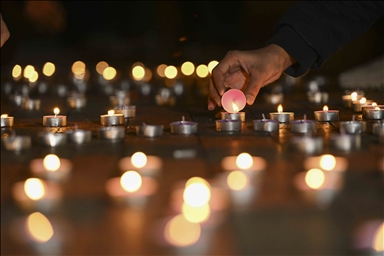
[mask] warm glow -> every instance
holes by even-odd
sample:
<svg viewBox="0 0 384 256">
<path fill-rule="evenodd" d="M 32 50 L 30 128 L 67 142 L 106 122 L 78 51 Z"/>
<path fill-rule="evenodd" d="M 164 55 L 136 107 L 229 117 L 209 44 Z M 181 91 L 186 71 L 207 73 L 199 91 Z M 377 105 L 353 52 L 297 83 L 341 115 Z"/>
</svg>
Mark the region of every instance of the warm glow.
<svg viewBox="0 0 384 256">
<path fill-rule="evenodd" d="M 322 155 L 320 159 L 320 166 L 323 170 L 330 171 L 334 169 L 336 165 L 336 160 L 334 156 L 329 154 L 324 154 L 326 155 Z"/>
<path fill-rule="evenodd" d="M 29 78 L 29 82 L 33 83 L 37 81 L 39 76 L 37 71 L 33 71 L 33 73 L 32 71 Z"/>
<path fill-rule="evenodd" d="M 244 189 L 249 183 L 249 179 L 246 174 L 241 171 L 233 171 L 228 175 L 227 180 L 227 184 L 230 189 L 237 191 Z"/>
<path fill-rule="evenodd" d="M 323 111 L 327 112 L 329 109 L 327 105 L 326 104 L 323 108 Z"/>
<path fill-rule="evenodd" d="M 209 183 L 204 179 L 200 177 L 193 177 L 191 178 L 186 182 L 185 187 L 187 187 L 192 184 L 199 183 L 204 184 L 209 187 L 210 187 Z"/>
<path fill-rule="evenodd" d="M 113 110 L 109 110 L 108 113 L 109 117 L 110 116 L 114 115 L 115 111 Z"/>
<path fill-rule="evenodd" d="M 318 169 L 310 169 L 306 174 L 305 179 L 307 186 L 313 189 L 317 189 L 321 187 L 324 183 L 325 179 L 325 175 L 324 175 L 323 171 L 322 171 Z"/>
<path fill-rule="evenodd" d="M 363 104 L 366 103 L 366 98 L 364 97 L 362 98 L 361 98 L 359 102 L 361 103 L 359 104 Z"/>
<path fill-rule="evenodd" d="M 193 207 L 199 207 L 205 204 L 210 200 L 211 194 L 210 187 L 203 183 L 192 183 L 186 187 L 183 194 L 184 202 Z"/>
<path fill-rule="evenodd" d="M 83 75 L 85 74 L 85 70 L 86 66 L 84 62 L 80 61 L 75 61 L 77 62 L 74 62 L 71 69 L 73 73 L 75 76 L 78 75 Z"/>
<path fill-rule="evenodd" d="M 176 78 L 177 74 L 177 68 L 173 66 L 167 66 L 164 71 L 164 73 L 165 77 L 169 79 L 173 79 Z"/>
<path fill-rule="evenodd" d="M 282 113 L 283 112 L 283 108 L 281 104 L 280 103 L 277 109 L 278 113 Z"/>
<path fill-rule="evenodd" d="M 15 65 L 12 70 L 12 77 L 14 78 L 18 78 L 20 77 L 22 73 L 22 69 L 20 65 Z"/>
<path fill-rule="evenodd" d="M 182 73 L 187 76 L 192 75 L 195 69 L 195 67 L 193 63 L 188 61 L 182 64 L 181 69 Z"/>
<path fill-rule="evenodd" d="M 31 73 L 35 71 L 35 68 L 33 66 L 29 65 L 27 65 L 24 69 L 23 76 L 28 79 L 33 74 Z"/>
<path fill-rule="evenodd" d="M 184 202 L 182 206 L 182 213 L 183 215 L 188 221 L 196 223 L 200 223 L 208 219 L 210 215 L 210 207 L 208 203 L 205 204 L 199 207 L 193 207 L 188 204 Z"/>
<path fill-rule="evenodd" d="M 196 68 L 196 73 L 198 77 L 203 78 L 207 77 L 209 73 L 208 67 L 206 65 L 202 64 L 200 65 Z"/>
<path fill-rule="evenodd" d="M 238 155 L 236 159 L 236 164 L 238 168 L 243 169 L 249 169 L 253 164 L 253 159 L 251 155 L 247 153 L 242 153 Z"/>
<path fill-rule="evenodd" d="M 191 222 L 186 219 L 183 215 L 178 215 L 173 218 L 166 224 L 164 234 L 167 241 L 174 246 L 182 247 L 191 245 L 197 242 L 200 237 L 201 230 L 200 224 Z"/>
<path fill-rule="evenodd" d="M 99 61 L 101 62 L 98 62 L 96 66 L 96 70 L 98 74 L 103 75 L 104 70 L 108 67 L 109 67 L 109 64 L 108 63 L 104 61 Z"/>
<path fill-rule="evenodd" d="M 381 109 L 377 106 L 373 109 L 375 110 L 379 110 Z"/>
<path fill-rule="evenodd" d="M 352 101 L 356 101 L 357 99 L 357 92 L 353 92 L 352 94 L 351 92 L 351 99 Z"/>
<path fill-rule="evenodd" d="M 128 192 L 134 192 L 138 190 L 141 187 L 142 183 L 142 179 L 140 175 L 140 174 L 135 171 L 127 171 L 121 176 L 120 183 L 123 189 Z"/>
<path fill-rule="evenodd" d="M 55 107 L 53 111 L 55 116 L 59 114 L 60 113 L 60 109 L 56 107 L 56 109 Z"/>
<path fill-rule="evenodd" d="M 132 165 L 136 167 L 137 168 L 141 168 L 145 166 L 147 162 L 147 156 L 142 152 L 137 152 L 132 155 L 131 160 Z"/>
<path fill-rule="evenodd" d="M 33 200 L 37 200 L 42 198 L 45 194 L 45 188 L 43 183 L 40 179 L 34 178 L 30 178 L 26 180 L 24 184 L 24 190 L 27 196 Z"/>
<path fill-rule="evenodd" d="M 104 69 L 103 73 L 103 77 L 104 79 L 109 81 L 110 80 L 114 79 L 116 76 L 117 72 L 115 68 L 111 67 L 108 67 Z"/>
<path fill-rule="evenodd" d="M 43 164 L 46 170 L 51 171 L 55 171 L 59 169 L 60 167 L 60 158 L 53 154 L 49 154 L 44 158 L 43 163 Z"/>
<path fill-rule="evenodd" d="M 43 69 L 42 71 L 45 76 L 49 77 L 53 75 L 55 71 L 55 65 L 53 63 L 49 62 L 48 62 L 44 64 Z"/>
<path fill-rule="evenodd" d="M 26 226 L 29 233 L 32 237 L 33 239 L 37 241 L 37 242 L 44 243 L 50 240 L 54 234 L 54 231 L 52 226 L 50 222 L 44 215 L 39 212 L 34 212 L 27 217 Z"/>
<path fill-rule="evenodd" d="M 235 102 L 232 102 L 233 113 L 237 113 L 239 110 L 239 108 Z"/>
<path fill-rule="evenodd" d="M 213 61 L 209 62 L 208 67 L 209 73 L 212 73 L 212 71 L 216 66 L 219 62 L 215 60 L 211 60 Z"/>
<path fill-rule="evenodd" d="M 145 68 L 145 74 L 143 79 L 145 82 L 149 82 L 152 78 L 152 72 L 149 68 Z"/>
<path fill-rule="evenodd" d="M 7 118 L 8 116 L 8 114 L 3 114 L 2 113 L 1 118 Z"/>
<path fill-rule="evenodd" d="M 167 67 L 167 65 L 165 64 L 160 64 L 157 68 L 157 70 L 156 70 L 159 76 L 161 77 L 165 77 L 165 70 Z"/>
<path fill-rule="evenodd" d="M 135 80 L 138 81 L 142 80 L 145 76 L 145 71 L 144 67 L 140 66 L 135 66 L 132 70 L 132 75 Z"/>
<path fill-rule="evenodd" d="M 379 252 L 383 252 L 384 250 L 384 223 L 382 223 L 378 228 L 375 233 L 373 242 L 372 246 L 375 251 Z"/>
<path fill-rule="evenodd" d="M 373 106 L 371 107 L 376 107 L 377 105 L 376 101 L 375 103 L 374 101 L 371 105 Z"/>
</svg>

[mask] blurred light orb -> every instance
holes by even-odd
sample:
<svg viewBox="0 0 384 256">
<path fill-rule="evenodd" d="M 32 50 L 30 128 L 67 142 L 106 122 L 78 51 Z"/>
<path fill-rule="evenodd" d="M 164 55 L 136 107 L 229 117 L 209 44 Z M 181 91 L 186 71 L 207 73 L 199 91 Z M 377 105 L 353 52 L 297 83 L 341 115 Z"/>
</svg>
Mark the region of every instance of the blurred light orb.
<svg viewBox="0 0 384 256">
<path fill-rule="evenodd" d="M 320 166 L 323 170 L 330 171 L 334 169 L 336 165 L 336 160 L 334 156 L 329 154 L 325 154 L 320 157 Z"/>
<path fill-rule="evenodd" d="M 248 153 L 242 153 L 238 155 L 236 159 L 236 163 L 237 167 L 244 170 L 244 169 L 248 169 L 252 167 L 253 165 L 253 160 L 252 156 Z"/>
<path fill-rule="evenodd" d="M 147 163 L 147 157 L 145 153 L 141 152 L 137 152 L 132 155 L 131 160 L 132 165 L 137 168 L 141 168 L 145 166 Z"/>
<path fill-rule="evenodd" d="M 24 69 L 23 75 L 25 79 L 26 78 L 29 79 L 32 74 L 35 70 L 35 68 L 31 65 L 27 65 Z"/>
<path fill-rule="evenodd" d="M 193 74 L 195 70 L 195 67 L 193 63 L 188 61 L 182 64 L 181 69 L 182 73 L 186 76 L 189 76 Z"/>
<path fill-rule="evenodd" d="M 116 76 L 117 72 L 115 68 L 111 67 L 108 67 L 104 69 L 103 73 L 103 77 L 104 79 L 109 81 L 114 79 Z"/>
<path fill-rule="evenodd" d="M 167 66 L 164 72 L 165 77 L 169 79 L 173 79 L 177 77 L 178 72 L 176 67 L 174 66 Z"/>
<path fill-rule="evenodd" d="M 46 62 L 43 67 L 43 70 L 42 71 L 44 75 L 48 77 L 52 76 L 55 72 L 55 68 L 56 69 L 54 64 L 50 62 Z"/>
<path fill-rule="evenodd" d="M 209 202 L 211 196 L 211 192 L 209 187 L 205 184 L 201 183 L 192 183 L 185 188 L 183 195 L 184 202 L 193 207 L 199 207 Z"/>
<path fill-rule="evenodd" d="M 109 67 L 109 64 L 108 63 L 104 61 L 99 61 L 101 62 L 98 62 L 96 66 L 96 70 L 98 74 L 103 75 L 104 70 L 108 67 Z"/>
<path fill-rule="evenodd" d="M 167 65 L 165 64 L 160 64 L 157 68 L 156 70 L 157 74 L 161 77 L 165 77 L 165 70 L 167 67 Z"/>
<path fill-rule="evenodd" d="M 54 234 L 54 231 L 52 226 L 50 222 L 44 215 L 39 212 L 34 212 L 27 217 L 26 224 L 27 230 L 34 240 L 40 243 L 44 243 L 50 240 Z"/>
<path fill-rule="evenodd" d="M 196 73 L 198 77 L 203 78 L 207 77 L 209 75 L 209 71 L 207 66 L 203 64 L 199 65 L 196 69 Z"/>
<path fill-rule="evenodd" d="M 311 169 L 306 173 L 305 180 L 305 181 L 308 186 L 309 187 L 313 189 L 318 189 L 323 185 L 325 180 L 325 176 L 322 170 L 313 168 L 315 169 Z"/>
<path fill-rule="evenodd" d="M 164 235 L 167 242 L 174 246 L 181 247 L 189 246 L 195 244 L 199 240 L 201 233 L 201 229 L 200 224 L 191 222 L 187 220 L 184 216 L 180 214 L 172 218 L 165 226 Z"/>
<path fill-rule="evenodd" d="M 130 192 L 134 192 L 138 190 L 141 187 L 142 183 L 142 178 L 140 174 L 135 171 L 127 171 L 121 176 L 120 180 L 120 184 L 125 191 Z"/>
<path fill-rule="evenodd" d="M 233 171 L 228 175 L 227 179 L 227 183 L 228 187 L 232 190 L 238 191 L 242 190 L 247 187 L 247 186 L 249 183 L 249 179 L 247 175 L 244 172 L 240 171 Z"/>
<path fill-rule="evenodd" d="M 219 62 L 215 60 L 211 60 L 213 61 L 209 62 L 208 67 L 209 73 L 211 74 L 213 69 L 217 66 Z"/>
<path fill-rule="evenodd" d="M 138 66 L 133 67 L 132 71 L 132 75 L 135 80 L 137 81 L 141 81 L 145 77 L 146 71 L 145 73 L 145 68 L 141 66 L 137 65 Z"/>
</svg>

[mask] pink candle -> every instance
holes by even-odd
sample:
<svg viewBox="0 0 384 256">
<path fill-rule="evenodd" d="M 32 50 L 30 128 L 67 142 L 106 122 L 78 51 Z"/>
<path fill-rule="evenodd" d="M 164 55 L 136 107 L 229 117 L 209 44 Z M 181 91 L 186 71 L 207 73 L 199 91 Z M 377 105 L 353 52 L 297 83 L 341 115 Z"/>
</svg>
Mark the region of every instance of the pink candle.
<svg viewBox="0 0 384 256">
<path fill-rule="evenodd" d="M 241 90 L 237 89 L 231 89 L 224 93 L 221 99 L 221 103 L 224 109 L 229 113 L 236 113 L 240 111 L 245 107 L 246 103 L 246 98 L 244 94 Z"/>
</svg>

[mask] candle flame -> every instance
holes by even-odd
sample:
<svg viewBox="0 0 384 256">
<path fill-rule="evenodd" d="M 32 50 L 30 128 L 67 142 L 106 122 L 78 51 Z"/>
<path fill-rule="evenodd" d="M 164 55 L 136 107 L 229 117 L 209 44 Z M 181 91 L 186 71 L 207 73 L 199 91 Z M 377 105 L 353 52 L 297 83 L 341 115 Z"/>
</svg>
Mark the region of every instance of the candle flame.
<svg viewBox="0 0 384 256">
<path fill-rule="evenodd" d="M 330 171 L 334 169 L 336 165 L 336 160 L 334 156 L 329 154 L 325 154 L 320 157 L 320 166 L 323 170 Z"/>
<path fill-rule="evenodd" d="M 233 112 L 236 113 L 239 111 L 239 108 L 235 102 L 232 102 L 232 104 Z"/>
<path fill-rule="evenodd" d="M 251 155 L 247 153 L 242 153 L 238 155 L 236 159 L 236 164 L 238 168 L 243 169 L 249 169 L 253 164 L 253 159 Z"/>
<path fill-rule="evenodd" d="M 26 180 L 24 184 L 24 190 L 26 194 L 30 199 L 35 200 L 41 199 L 45 194 L 45 187 L 43 181 L 37 178 L 30 178 Z"/>
<path fill-rule="evenodd" d="M 110 116 L 114 115 L 115 111 L 113 110 L 109 110 L 108 113 L 109 117 Z"/>
<path fill-rule="evenodd" d="M 44 168 L 48 171 L 53 171 L 51 172 L 57 171 L 60 167 L 61 163 L 59 157 L 53 154 L 49 154 L 44 158 L 43 162 Z"/>
<path fill-rule="evenodd" d="M 280 103 L 277 109 L 278 113 L 282 113 L 283 112 L 283 108 L 281 104 Z"/>
<path fill-rule="evenodd" d="M 352 101 L 356 101 L 357 99 L 357 92 L 353 92 L 352 94 L 351 92 L 351 99 Z"/>
<path fill-rule="evenodd" d="M 374 101 L 372 104 L 372 107 L 376 107 L 377 105 L 376 101 L 375 103 Z"/>
<path fill-rule="evenodd" d="M 324 184 L 325 178 L 324 172 L 318 169 L 311 169 L 306 173 L 305 180 L 305 181 L 308 186 L 309 187 L 313 189 L 318 189 Z"/>
<path fill-rule="evenodd" d="M 376 110 L 380 110 L 380 107 L 377 106 L 373 109 Z"/>
<path fill-rule="evenodd" d="M 174 246 L 181 247 L 189 246 L 195 244 L 199 240 L 201 233 L 201 227 L 199 223 L 194 223 L 189 221 L 181 214 L 172 218 L 165 226 L 164 235 L 167 242 Z"/>
<path fill-rule="evenodd" d="M 128 192 L 134 192 L 138 190 L 141 187 L 142 183 L 142 178 L 140 174 L 135 171 L 127 171 L 122 175 L 120 179 L 120 183 L 123 189 Z"/>
<path fill-rule="evenodd" d="M 359 104 L 363 104 L 366 103 L 366 98 L 364 97 L 362 98 L 361 98 L 359 102 L 361 103 Z"/>
<path fill-rule="evenodd" d="M 50 240 L 54 234 L 54 231 L 52 226 L 50 222 L 44 215 L 39 212 L 34 212 L 27 217 L 26 224 L 27 229 L 32 238 L 38 242 L 43 243 L 44 243 Z"/>
<path fill-rule="evenodd" d="M 132 155 L 131 160 L 132 165 L 137 168 L 141 168 L 145 166 L 147 163 L 147 156 L 142 152 L 137 152 Z"/>
<path fill-rule="evenodd" d="M 199 182 L 194 182 L 187 185 L 184 191 L 183 196 L 184 202 L 189 205 L 193 207 L 199 207 L 205 204 L 210 200 L 211 196 L 211 192 L 209 187 L 205 182 L 197 181 Z"/>
<path fill-rule="evenodd" d="M 330 109 L 328 107 L 326 104 L 323 108 L 323 111 L 326 112 Z"/>
<path fill-rule="evenodd" d="M 8 116 L 8 114 L 2 114 L 0 117 L 1 118 L 7 118 Z"/>
<path fill-rule="evenodd" d="M 245 189 L 248 185 L 249 183 L 249 179 L 247 175 L 244 172 L 240 171 L 233 171 L 228 175 L 227 180 L 227 184 L 229 188 L 233 190 L 238 191 Z"/>
<path fill-rule="evenodd" d="M 53 111 L 55 116 L 56 116 L 60 113 L 60 109 L 56 107 L 56 109 L 55 107 Z"/>
</svg>

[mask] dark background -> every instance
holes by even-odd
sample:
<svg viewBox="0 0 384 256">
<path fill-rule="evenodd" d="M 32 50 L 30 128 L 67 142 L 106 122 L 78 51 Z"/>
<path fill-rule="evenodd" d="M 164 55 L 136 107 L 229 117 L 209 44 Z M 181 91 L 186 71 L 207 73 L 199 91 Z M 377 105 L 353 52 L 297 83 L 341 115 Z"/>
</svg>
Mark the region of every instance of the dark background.
<svg viewBox="0 0 384 256">
<path fill-rule="evenodd" d="M 25 10 L 26 1 L 1 1 L 1 13 L 12 35 L 1 50 L 1 65 L 28 64 L 38 61 L 66 61 L 70 63 L 79 59 L 86 61 L 107 61 L 112 65 L 116 65 L 140 61 L 150 66 L 162 63 L 178 65 L 188 60 L 196 64 L 207 63 L 214 59 L 219 60 L 230 50 L 248 50 L 263 47 L 268 39 L 273 35 L 274 28 L 280 17 L 296 1 L 91 1 L 61 1 L 65 23 L 59 31 L 49 32 L 42 30 L 29 18 Z M 367 31 L 333 56 L 318 70 L 310 71 L 311 75 L 322 74 L 336 76 L 341 72 L 380 56 L 384 53 L 382 45 L 384 41 L 384 17 L 382 17 Z"/>
</svg>

